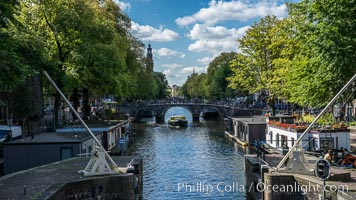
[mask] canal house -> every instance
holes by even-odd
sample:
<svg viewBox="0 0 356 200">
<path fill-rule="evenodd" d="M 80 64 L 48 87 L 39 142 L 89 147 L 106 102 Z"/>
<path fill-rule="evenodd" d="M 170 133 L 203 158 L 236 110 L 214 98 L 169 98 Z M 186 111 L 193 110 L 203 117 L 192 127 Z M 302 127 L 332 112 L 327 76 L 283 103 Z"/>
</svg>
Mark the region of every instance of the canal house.
<svg viewBox="0 0 356 200">
<path fill-rule="evenodd" d="M 23 170 L 50 163 L 59 161 L 78 156 L 89 156 L 95 146 L 95 142 L 89 133 L 84 128 L 66 127 L 68 128 L 57 129 L 56 132 L 48 132 L 36 134 L 32 136 L 21 139 L 14 140 L 10 142 L 4 143 L 4 147 L 3 151 L 4 157 L 4 173 L 7 174 L 22 170 Z M 120 123 L 110 127 L 96 127 L 90 128 L 91 130 L 106 150 L 111 150 L 118 145 L 120 138 L 125 136 L 123 129 L 124 123 Z"/>
<path fill-rule="evenodd" d="M 249 144 L 253 144 L 257 141 L 263 141 L 265 140 L 266 132 L 266 118 L 263 116 L 252 116 L 250 117 L 244 117 L 232 118 L 233 126 L 233 132 L 234 136 L 240 140 Z"/>
<path fill-rule="evenodd" d="M 266 143 L 270 146 L 277 149 L 281 149 L 284 143 L 289 147 L 293 146 L 297 139 L 302 135 L 304 131 L 307 127 L 306 125 L 296 125 L 295 121 L 295 117 L 291 116 L 280 116 L 276 117 L 271 117 L 267 118 L 267 124 Z M 319 128 L 313 129 L 306 134 L 303 138 L 301 142 L 301 146 L 304 150 L 311 151 L 323 150 L 332 149 L 339 149 L 342 147 L 350 149 L 350 131 L 346 127 L 334 129 L 330 128 Z"/>
</svg>

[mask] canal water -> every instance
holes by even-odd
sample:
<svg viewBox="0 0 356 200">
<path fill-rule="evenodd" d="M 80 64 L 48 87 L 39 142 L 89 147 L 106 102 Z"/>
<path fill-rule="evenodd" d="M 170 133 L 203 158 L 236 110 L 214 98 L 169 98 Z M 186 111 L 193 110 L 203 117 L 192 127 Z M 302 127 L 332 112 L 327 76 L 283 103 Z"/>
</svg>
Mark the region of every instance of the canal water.
<svg viewBox="0 0 356 200">
<path fill-rule="evenodd" d="M 145 125 L 135 125 L 136 138 L 129 150 L 129 155 L 137 155 L 143 157 L 143 198 L 148 200 L 155 199 L 246 199 L 246 189 L 245 185 L 244 166 L 243 161 L 244 149 L 233 142 L 224 137 L 224 123 L 215 121 L 192 123 L 190 113 L 181 108 L 174 108 L 175 110 L 167 112 L 166 120 L 170 115 L 185 114 L 190 122 L 188 128 L 174 129 L 170 128 L 167 124 Z"/>
</svg>

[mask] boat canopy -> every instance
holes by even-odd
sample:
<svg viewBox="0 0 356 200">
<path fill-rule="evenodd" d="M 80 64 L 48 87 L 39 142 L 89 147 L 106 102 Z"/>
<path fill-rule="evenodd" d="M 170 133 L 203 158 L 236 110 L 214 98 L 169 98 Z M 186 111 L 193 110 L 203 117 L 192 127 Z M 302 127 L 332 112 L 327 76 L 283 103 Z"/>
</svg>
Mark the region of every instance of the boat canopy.
<svg viewBox="0 0 356 200">
<path fill-rule="evenodd" d="M 171 115 L 170 120 L 185 120 L 185 116 L 183 115 L 181 116 L 172 116 Z"/>
</svg>

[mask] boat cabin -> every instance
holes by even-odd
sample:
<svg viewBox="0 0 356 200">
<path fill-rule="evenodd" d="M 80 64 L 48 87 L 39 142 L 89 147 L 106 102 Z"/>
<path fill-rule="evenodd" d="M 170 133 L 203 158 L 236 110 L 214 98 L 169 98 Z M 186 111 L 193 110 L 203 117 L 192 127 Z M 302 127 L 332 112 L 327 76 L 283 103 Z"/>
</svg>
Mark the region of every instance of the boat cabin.
<svg viewBox="0 0 356 200">
<path fill-rule="evenodd" d="M 308 132 L 303 138 L 301 142 L 301 146 L 304 150 L 311 151 L 323 150 L 332 149 L 338 149 L 342 147 L 350 149 L 350 130 L 345 128 L 343 129 L 313 129 Z M 298 139 L 303 133 L 307 126 L 297 126 L 293 123 L 293 119 L 289 116 L 281 116 L 279 117 L 267 118 L 267 124 L 266 143 L 272 147 L 277 149 L 281 149 L 284 144 L 289 147 L 293 146 Z"/>
<path fill-rule="evenodd" d="M 187 127 L 188 123 L 188 121 L 187 121 L 185 116 L 183 115 L 179 115 L 181 116 L 171 116 L 169 120 L 168 119 L 168 124 L 169 126 L 180 127 Z"/>
<path fill-rule="evenodd" d="M 266 136 L 266 118 L 262 116 L 253 116 L 251 117 L 242 117 L 232 118 L 233 126 L 233 135 L 242 141 L 251 144 L 255 143 L 257 141 L 264 141 Z"/>
</svg>

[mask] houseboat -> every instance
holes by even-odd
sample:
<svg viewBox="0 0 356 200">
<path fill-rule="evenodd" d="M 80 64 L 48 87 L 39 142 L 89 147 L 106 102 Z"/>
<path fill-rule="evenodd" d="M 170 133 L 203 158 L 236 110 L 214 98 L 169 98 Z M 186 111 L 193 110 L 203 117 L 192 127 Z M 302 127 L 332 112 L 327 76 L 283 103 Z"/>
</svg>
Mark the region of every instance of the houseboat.
<svg viewBox="0 0 356 200">
<path fill-rule="evenodd" d="M 310 130 L 303 138 L 299 146 L 306 151 L 318 151 L 330 149 L 340 149 L 341 147 L 345 148 L 350 149 L 350 131 L 347 127 L 331 128 L 332 127 L 325 128 L 318 127 Z M 266 144 L 276 149 L 282 149 L 282 146 L 285 145 L 289 147 L 293 146 L 294 144 L 303 133 L 307 127 L 306 125 L 302 125 L 295 123 L 295 117 L 291 116 L 281 116 L 277 117 L 271 117 L 267 118 Z"/>
<path fill-rule="evenodd" d="M 232 133 L 230 133 L 232 139 L 233 139 L 241 145 L 244 146 L 255 144 L 256 141 L 263 141 L 265 140 L 266 126 L 266 118 L 262 116 L 251 116 L 247 117 L 239 117 L 231 118 L 232 125 L 231 123 L 230 129 Z"/>
<path fill-rule="evenodd" d="M 187 121 L 185 116 L 181 115 L 179 116 L 171 116 L 169 120 L 168 121 L 168 125 L 171 127 L 187 127 L 188 125 L 188 121 Z"/>
</svg>

